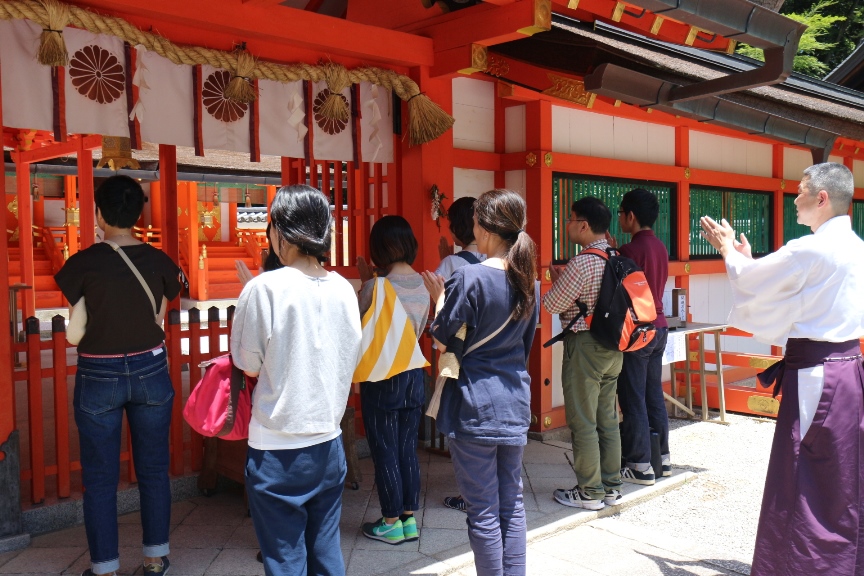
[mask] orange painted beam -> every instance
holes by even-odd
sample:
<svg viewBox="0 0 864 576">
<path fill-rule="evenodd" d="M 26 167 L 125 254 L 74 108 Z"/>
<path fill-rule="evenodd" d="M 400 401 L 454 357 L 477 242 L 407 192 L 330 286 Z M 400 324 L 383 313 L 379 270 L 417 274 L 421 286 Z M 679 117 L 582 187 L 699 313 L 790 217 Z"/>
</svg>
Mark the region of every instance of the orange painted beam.
<svg viewBox="0 0 864 576">
<path fill-rule="evenodd" d="M 676 44 L 685 45 L 692 28 L 689 24 L 656 15 L 649 11 L 615 0 L 553 0 L 555 12 L 589 22 L 598 21 L 652 38 Z M 713 36 L 709 33 L 699 33 L 692 43 L 693 47 L 717 51 L 728 51 L 731 41 L 720 35 Z M 624 9 L 620 12 L 620 4 Z M 569 8 L 575 4 L 575 9 Z"/>
<path fill-rule="evenodd" d="M 658 180 L 668 182 L 675 182 L 684 178 L 684 167 L 670 166 L 570 154 L 551 152 L 552 158 L 551 169 L 557 172 L 564 172 L 588 175 L 607 176 L 613 176 L 618 178 L 643 179 L 649 177 L 653 180 Z M 543 163 L 544 156 L 550 149 L 540 150 L 530 148 L 524 152 L 509 153 L 502 156 L 502 170 L 522 170 L 527 168 L 527 159 L 530 154 L 535 154 L 537 164 Z"/>
<path fill-rule="evenodd" d="M 771 178 L 698 169 L 691 169 L 689 181 L 693 185 L 698 185 L 715 186 L 723 188 L 737 188 L 756 191 L 762 191 L 771 192 L 781 189 L 781 184 L 782 178 Z M 786 181 L 785 185 L 788 190 L 790 182 Z"/>
<path fill-rule="evenodd" d="M 64 142 L 56 142 L 45 145 L 41 147 L 19 152 L 11 152 L 13 161 L 18 162 L 34 163 L 69 155 L 77 154 L 80 149 L 92 150 L 101 147 L 102 139 L 101 135 L 91 135 L 82 137 L 73 137 Z"/>
<path fill-rule="evenodd" d="M 716 259 L 688 261 L 670 261 L 668 273 L 670 277 L 686 277 L 694 275 L 726 273 L 725 262 L 718 256 Z M 686 244 L 684 250 L 686 251 L 688 247 Z"/>
<path fill-rule="evenodd" d="M 525 38 L 535 33 L 551 29 L 548 10 L 543 15 L 543 7 L 549 5 L 549 0 L 523 0 L 502 6 L 481 4 L 458 12 L 458 18 L 420 28 L 414 31 L 417 35 L 429 37 L 434 41 L 435 51 L 439 52 L 473 44 L 488 46 Z"/>
<path fill-rule="evenodd" d="M 491 171 L 501 171 L 501 155 L 493 152 L 487 152 L 459 149 L 454 156 L 454 167 L 461 168 Z"/>
<path fill-rule="evenodd" d="M 262 6 L 203 0 L 188 0 L 181 2 L 170 0 L 151 0 L 145 3 L 134 0 L 88 0 L 75 3 L 100 12 L 123 17 L 142 29 L 152 28 L 176 43 L 202 45 L 230 50 L 232 42 L 245 41 L 255 57 L 278 62 L 298 60 L 285 47 L 296 47 L 307 51 L 299 60 L 313 62 L 325 55 L 337 57 L 344 56 L 359 59 L 353 65 L 371 61 L 404 65 L 431 65 L 434 59 L 431 40 L 410 34 L 384 29 L 283 6 Z"/>
</svg>

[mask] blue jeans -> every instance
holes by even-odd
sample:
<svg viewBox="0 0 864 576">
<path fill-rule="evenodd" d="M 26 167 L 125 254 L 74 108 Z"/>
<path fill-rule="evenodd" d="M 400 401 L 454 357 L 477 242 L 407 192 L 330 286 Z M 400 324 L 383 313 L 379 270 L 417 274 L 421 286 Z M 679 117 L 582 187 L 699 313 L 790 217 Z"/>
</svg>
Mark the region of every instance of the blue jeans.
<svg viewBox="0 0 864 576">
<path fill-rule="evenodd" d="M 143 556 L 160 557 L 169 554 L 171 495 L 168 475 L 169 459 L 169 435 L 174 391 L 169 375 L 165 350 L 161 349 L 157 355 L 145 353 L 117 358 L 78 358 L 73 405 L 79 437 L 82 472 L 84 519 L 91 559 L 91 569 L 95 574 L 108 573 L 119 569 L 117 508 L 122 418 L 126 411 L 139 490 L 143 536 Z"/>
<path fill-rule="evenodd" d="M 405 511 L 415 511 L 419 508 L 420 490 L 420 476 L 417 452 L 418 433 L 425 396 L 424 369 L 418 368 L 403 372 L 383 381 L 361 383 L 361 404 L 363 421 L 375 469 L 375 481 L 383 516 L 390 518 L 398 517 Z"/>
<path fill-rule="evenodd" d="M 642 472 L 649 471 L 651 460 L 651 431 L 658 433 L 662 454 L 666 459 L 669 454 L 669 431 L 668 416 L 661 382 L 662 360 L 668 334 L 668 328 L 658 328 L 652 342 L 640 350 L 623 354 L 623 364 L 617 386 L 619 404 L 623 415 L 623 420 L 620 426 L 623 458 L 627 466 Z"/>
<path fill-rule="evenodd" d="M 345 567 L 341 550 L 339 525 L 341 516 L 342 495 L 347 469 L 342 436 L 332 440 L 300 449 L 266 450 L 248 449 L 245 476 L 249 507 L 262 554 L 266 576 L 345 576 Z"/>
<path fill-rule="evenodd" d="M 477 576 L 524 576 L 526 572 L 526 549 L 527 527 L 523 499 L 523 487 L 521 478 L 523 446 L 489 445 L 449 438 L 449 446 L 458 488 L 466 504 L 469 541 L 474 554 Z"/>
</svg>

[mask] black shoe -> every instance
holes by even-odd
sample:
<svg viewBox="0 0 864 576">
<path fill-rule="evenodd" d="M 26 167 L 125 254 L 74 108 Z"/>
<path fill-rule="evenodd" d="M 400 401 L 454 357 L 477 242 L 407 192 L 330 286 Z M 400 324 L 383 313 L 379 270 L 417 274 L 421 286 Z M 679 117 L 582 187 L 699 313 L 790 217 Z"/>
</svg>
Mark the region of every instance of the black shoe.
<svg viewBox="0 0 864 576">
<path fill-rule="evenodd" d="M 464 499 L 460 496 L 453 497 L 445 497 L 443 502 L 446 507 L 463 512 L 467 512 L 467 508 Z"/>
<path fill-rule="evenodd" d="M 621 478 L 623 482 L 644 485 L 655 485 L 655 475 L 653 471 L 640 472 L 628 467 L 624 467 L 621 471 Z"/>
</svg>

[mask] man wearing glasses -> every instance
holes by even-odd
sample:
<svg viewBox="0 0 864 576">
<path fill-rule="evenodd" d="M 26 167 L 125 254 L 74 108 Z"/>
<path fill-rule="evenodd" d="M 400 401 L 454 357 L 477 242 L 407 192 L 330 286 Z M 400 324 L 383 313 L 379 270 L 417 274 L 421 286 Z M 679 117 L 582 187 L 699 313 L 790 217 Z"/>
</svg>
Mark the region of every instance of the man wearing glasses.
<svg viewBox="0 0 864 576">
<path fill-rule="evenodd" d="M 572 323 L 579 313 L 577 300 L 587 306 L 587 315 L 593 313 L 600 290 L 606 260 L 597 256 L 583 253 L 576 256 L 561 270 L 550 264 L 550 274 L 553 284 L 543 299 L 544 308 L 551 314 L 560 314 L 561 324 L 568 327 L 563 340 L 564 350 L 561 376 L 565 402 L 565 414 L 570 431 L 574 455 L 573 467 L 579 484 L 570 489 L 557 489 L 554 493 L 555 500 L 566 506 L 596 510 L 619 503 L 621 496 L 621 444 L 616 406 L 616 382 L 622 367 L 622 352 L 605 347 L 595 339 L 583 317 Z M 605 251 L 609 246 L 606 236 L 611 220 L 611 211 L 600 199 L 588 196 L 573 202 L 566 229 L 569 240 L 585 249 L 594 248 Z"/>
</svg>

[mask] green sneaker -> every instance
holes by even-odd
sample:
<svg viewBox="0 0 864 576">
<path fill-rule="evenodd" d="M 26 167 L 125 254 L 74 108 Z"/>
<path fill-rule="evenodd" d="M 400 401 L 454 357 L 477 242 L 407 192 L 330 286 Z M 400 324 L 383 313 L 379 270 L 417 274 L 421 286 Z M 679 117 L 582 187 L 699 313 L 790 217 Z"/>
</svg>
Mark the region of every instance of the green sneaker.
<svg viewBox="0 0 864 576">
<path fill-rule="evenodd" d="M 405 541 L 413 541 L 419 539 L 419 535 L 416 521 L 415 516 L 411 515 L 402 521 L 403 527 L 404 537 Z"/>
<path fill-rule="evenodd" d="M 373 523 L 367 523 L 363 524 L 362 529 L 363 534 L 368 538 L 385 542 L 394 545 L 402 543 L 405 539 L 403 527 L 403 523 L 397 519 L 394 524 L 390 525 L 386 524 L 383 517 Z"/>
</svg>

